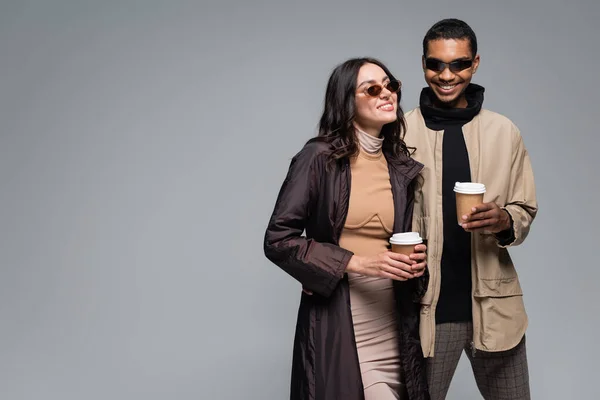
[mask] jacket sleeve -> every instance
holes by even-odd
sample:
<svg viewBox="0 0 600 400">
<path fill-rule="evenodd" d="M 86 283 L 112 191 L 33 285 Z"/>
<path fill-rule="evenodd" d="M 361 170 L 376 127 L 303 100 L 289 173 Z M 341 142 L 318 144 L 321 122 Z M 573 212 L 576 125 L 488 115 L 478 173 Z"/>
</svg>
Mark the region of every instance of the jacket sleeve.
<svg viewBox="0 0 600 400">
<path fill-rule="evenodd" d="M 529 155 L 525 147 L 519 131 L 517 127 L 513 125 L 513 132 L 514 142 L 512 166 L 510 176 L 509 191 L 507 199 L 507 203 L 503 208 L 509 213 L 512 220 L 513 230 L 512 241 L 507 242 L 499 241 L 498 245 L 502 248 L 519 245 L 525 240 L 530 230 L 530 227 L 538 211 L 538 206 L 536 198 L 536 192 L 532 167 Z"/>
<path fill-rule="evenodd" d="M 323 154 L 319 154 L 309 144 L 292 159 L 288 172 L 278 195 L 274 209 L 266 230 L 264 241 L 264 250 L 266 257 L 302 284 L 304 288 L 326 297 L 330 295 L 344 275 L 346 267 L 353 253 L 331 243 L 318 242 L 303 235 L 306 226 L 312 210 L 317 207 L 319 182 L 325 171 Z"/>
</svg>

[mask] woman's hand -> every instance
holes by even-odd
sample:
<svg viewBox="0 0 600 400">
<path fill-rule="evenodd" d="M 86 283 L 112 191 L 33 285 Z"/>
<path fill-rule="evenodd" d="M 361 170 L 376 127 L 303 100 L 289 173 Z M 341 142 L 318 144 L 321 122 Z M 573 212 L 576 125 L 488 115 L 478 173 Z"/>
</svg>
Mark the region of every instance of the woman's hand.
<svg viewBox="0 0 600 400">
<path fill-rule="evenodd" d="M 415 252 L 410 255 L 410 259 L 416 263 L 412 265 L 414 278 L 420 277 L 424 274 L 427 264 L 426 260 L 427 256 L 426 252 L 427 248 L 425 244 L 420 244 L 415 246 Z"/>
<path fill-rule="evenodd" d="M 426 264 L 426 246 L 422 244 L 415 246 L 415 253 L 411 254 L 410 257 L 403 254 L 387 251 L 377 255 L 368 257 L 353 255 L 347 267 L 346 272 L 355 273 L 362 275 L 376 277 L 382 277 L 394 280 L 403 281 L 417 277 L 422 276 L 425 270 Z"/>
<path fill-rule="evenodd" d="M 388 251 L 379 254 L 375 256 L 367 257 L 353 255 L 346 269 L 346 272 L 355 273 L 367 276 L 388 278 L 393 280 L 404 281 L 422 276 L 426 268 L 426 245 L 420 244 L 415 246 L 415 252 L 408 256 L 401 254 Z M 309 290 L 302 288 L 303 292 L 309 295 L 314 294 Z"/>
</svg>

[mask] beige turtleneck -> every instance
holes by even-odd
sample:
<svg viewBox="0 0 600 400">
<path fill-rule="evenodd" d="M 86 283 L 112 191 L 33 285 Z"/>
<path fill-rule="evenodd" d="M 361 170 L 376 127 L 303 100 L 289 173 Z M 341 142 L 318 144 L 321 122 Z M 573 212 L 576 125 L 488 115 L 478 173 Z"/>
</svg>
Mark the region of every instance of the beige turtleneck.
<svg viewBox="0 0 600 400">
<path fill-rule="evenodd" d="M 366 152 L 370 154 L 374 154 L 380 151 L 382 147 L 383 142 L 383 138 L 373 136 L 357 128 L 356 131 L 356 136 L 359 142 L 360 147 Z"/>
</svg>

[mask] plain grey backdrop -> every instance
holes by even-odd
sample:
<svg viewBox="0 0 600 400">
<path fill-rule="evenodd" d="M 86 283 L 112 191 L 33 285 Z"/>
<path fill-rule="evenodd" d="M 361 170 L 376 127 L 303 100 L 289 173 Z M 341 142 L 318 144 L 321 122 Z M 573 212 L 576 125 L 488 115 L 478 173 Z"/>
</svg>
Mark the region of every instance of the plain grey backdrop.
<svg viewBox="0 0 600 400">
<path fill-rule="evenodd" d="M 486 87 L 485 107 L 506 115 L 520 127 L 534 167 L 541 210 L 524 245 L 512 251 L 522 280 L 530 322 L 528 348 L 533 399 L 598 399 L 599 322 L 595 308 L 600 274 L 597 259 L 600 220 L 598 210 L 600 160 L 598 130 L 600 3 L 596 0 L 475 1 L 360 1 L 354 0 L 260 1 L 3 0 L 0 9 L 0 400 L 192 399 L 285 399 L 288 395 L 292 344 L 300 286 L 263 257 L 262 236 L 291 158 L 315 132 L 329 74 L 335 65 L 353 56 L 374 56 L 383 60 L 404 83 L 403 107 L 414 108 L 424 83 L 420 66 L 422 36 L 436 20 L 455 16 L 470 23 L 478 35 L 482 62 L 474 81 Z M 447 399 L 480 399 L 467 361 L 463 358 Z"/>
</svg>

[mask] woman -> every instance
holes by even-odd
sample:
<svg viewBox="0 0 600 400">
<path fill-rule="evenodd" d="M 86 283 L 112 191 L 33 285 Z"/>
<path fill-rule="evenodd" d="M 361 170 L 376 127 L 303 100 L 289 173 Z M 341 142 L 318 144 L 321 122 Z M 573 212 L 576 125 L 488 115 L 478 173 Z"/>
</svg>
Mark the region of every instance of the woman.
<svg viewBox="0 0 600 400">
<path fill-rule="evenodd" d="M 329 79 L 318 136 L 310 140 L 293 159 L 279 194 L 265 236 L 264 250 L 267 257 L 302 284 L 303 289 L 296 330 L 292 370 L 291 400 L 347 400 L 428 399 L 418 330 L 419 300 L 426 288 L 428 276 L 425 267 L 425 245 L 418 245 L 410 257 L 390 252 L 387 245 L 393 232 L 410 231 L 413 203 L 413 186 L 423 166 L 412 159 L 402 138 L 405 127 L 400 101 L 400 84 L 382 63 L 375 59 L 361 58 L 348 60 L 335 69 Z"/>
</svg>

